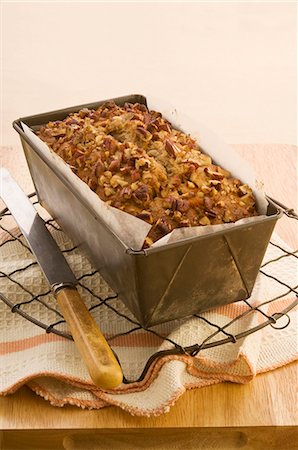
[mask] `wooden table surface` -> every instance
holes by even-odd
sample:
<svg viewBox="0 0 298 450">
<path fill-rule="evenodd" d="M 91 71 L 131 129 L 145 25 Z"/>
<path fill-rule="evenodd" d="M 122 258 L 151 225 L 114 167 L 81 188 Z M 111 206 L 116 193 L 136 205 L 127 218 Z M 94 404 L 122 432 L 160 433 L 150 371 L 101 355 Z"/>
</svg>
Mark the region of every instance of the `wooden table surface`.
<svg viewBox="0 0 298 450">
<path fill-rule="evenodd" d="M 0 435 L 0 449 L 6 450 L 39 449 L 95 450 L 104 449 L 183 449 L 188 450 L 197 449 L 268 449 L 293 450 L 298 448 L 297 424 L 298 420 L 295 391 L 297 384 L 297 364 L 293 363 L 286 366 L 258 376 L 247 385 L 241 385 L 226 383 L 186 392 L 171 409 L 169 413 L 158 417 L 148 418 L 133 417 L 116 407 L 110 407 L 95 411 L 87 411 L 74 407 L 57 408 L 35 395 L 25 386 L 12 396 L 0 398 L 0 429 L 4 431 Z M 247 145 L 235 147 L 254 167 L 264 180 L 266 193 L 297 210 L 297 162 L 297 147 L 288 145 Z M 25 161 L 20 148 L 1 148 L 1 164 L 9 169 L 28 193 L 33 190 Z M 278 234 L 291 246 L 297 248 L 297 221 L 282 218 L 277 225 Z"/>
</svg>

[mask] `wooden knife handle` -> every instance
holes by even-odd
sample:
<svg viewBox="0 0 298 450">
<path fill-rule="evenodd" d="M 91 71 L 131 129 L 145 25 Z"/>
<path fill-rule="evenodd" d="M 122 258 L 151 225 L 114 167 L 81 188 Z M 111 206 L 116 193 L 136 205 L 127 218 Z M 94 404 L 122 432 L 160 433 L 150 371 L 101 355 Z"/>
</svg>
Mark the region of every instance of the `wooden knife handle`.
<svg viewBox="0 0 298 450">
<path fill-rule="evenodd" d="M 121 369 L 112 351 L 86 306 L 75 287 L 65 287 L 59 289 L 55 295 L 64 318 L 70 329 L 76 346 L 84 361 L 91 377 L 96 386 L 105 389 L 113 389 L 121 384 L 123 377 Z"/>
</svg>

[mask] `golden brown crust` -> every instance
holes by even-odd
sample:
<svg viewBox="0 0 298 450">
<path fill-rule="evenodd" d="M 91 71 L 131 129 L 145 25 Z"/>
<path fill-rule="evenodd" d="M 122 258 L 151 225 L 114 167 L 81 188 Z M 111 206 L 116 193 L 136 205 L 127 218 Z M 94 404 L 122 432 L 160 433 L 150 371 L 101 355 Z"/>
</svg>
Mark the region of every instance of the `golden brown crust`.
<svg viewBox="0 0 298 450">
<path fill-rule="evenodd" d="M 153 225 L 144 244 L 148 246 L 177 227 L 217 224 L 236 221 L 242 218 L 256 215 L 255 200 L 250 188 L 231 176 L 229 172 L 214 164 L 209 156 L 201 152 L 195 140 L 188 135 L 175 129 L 171 125 L 160 113 L 148 110 L 144 105 L 127 103 L 121 108 L 113 102 L 107 102 L 96 110 L 84 109 L 77 113 L 71 114 L 63 121 L 51 122 L 39 130 L 38 136 L 69 164 L 72 169 L 102 200 L 115 207 L 140 218 Z"/>
</svg>

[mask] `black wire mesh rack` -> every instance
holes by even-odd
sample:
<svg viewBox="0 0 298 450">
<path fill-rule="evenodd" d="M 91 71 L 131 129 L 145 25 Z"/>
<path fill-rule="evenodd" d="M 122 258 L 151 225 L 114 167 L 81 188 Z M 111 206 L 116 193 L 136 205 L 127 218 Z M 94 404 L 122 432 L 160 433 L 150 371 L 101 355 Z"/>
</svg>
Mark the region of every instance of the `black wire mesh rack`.
<svg viewBox="0 0 298 450">
<path fill-rule="evenodd" d="M 118 298 L 117 294 L 108 295 L 104 298 L 86 284 L 86 280 L 99 275 L 98 270 L 91 270 L 81 275 L 78 279 L 78 284 L 80 288 L 93 298 L 93 304 L 88 308 L 92 312 L 99 308 L 106 307 L 115 314 L 119 315 L 126 321 L 128 328 L 125 332 L 116 332 L 107 339 L 113 348 L 113 339 L 140 331 L 153 335 L 162 341 L 166 341 L 170 348 L 150 354 L 144 364 L 141 374 L 134 380 L 127 379 L 124 373 L 124 383 L 128 384 L 142 381 L 153 363 L 159 358 L 169 355 L 179 355 L 196 356 L 200 351 L 229 343 L 235 343 L 241 339 L 267 326 L 279 329 L 283 329 L 289 325 L 290 321 L 289 311 L 298 304 L 298 285 L 292 286 L 284 281 L 277 275 L 270 273 L 265 269 L 270 265 L 285 258 L 293 258 L 298 259 L 298 250 L 290 251 L 271 241 L 269 245 L 279 249 L 279 255 L 263 264 L 260 269 L 260 274 L 275 281 L 284 291 L 278 295 L 255 306 L 249 300 L 243 300 L 243 312 L 223 325 L 216 324 L 199 314 L 193 315 L 209 325 L 214 331 L 202 340 L 186 347 L 171 339 L 168 334 L 161 333 L 157 327 L 145 328 L 131 314 L 117 310 L 112 301 Z M 26 300 L 14 302 L 0 291 L 0 299 L 10 308 L 12 313 L 17 313 L 34 324 L 42 328 L 48 333 L 53 333 L 71 340 L 72 336 L 65 330 L 58 327 L 65 322 L 55 303 L 46 302 L 43 298 L 51 294 L 51 289 L 35 294 L 29 290 L 17 280 L 16 276 L 19 272 L 23 272 L 38 263 L 34 261 L 22 268 L 6 273 L 0 270 L 0 278 L 5 278 L 20 288 L 26 296 Z M 10 242 L 14 242 L 25 247 L 30 251 L 20 233 L 15 233 L 3 224 L 5 218 L 12 216 L 6 207 L 0 213 L 0 230 L 2 234 L 1 247 Z M 44 323 L 26 312 L 23 307 L 31 303 L 36 302 L 55 313 L 57 320 L 50 323 Z M 228 331 L 229 327 L 237 321 L 254 313 L 259 313 L 261 318 L 257 323 L 236 335 Z M 262 307 L 283 299 L 288 299 L 284 302 L 281 302 L 282 306 L 280 310 L 270 315 L 265 312 Z M 289 219 L 298 219 L 298 217 L 293 210 L 287 208 L 275 200 L 271 199 L 280 207 Z M 63 232 L 53 219 L 49 218 L 44 222 L 50 231 L 54 229 L 58 232 Z M 60 249 L 64 253 L 70 253 L 77 250 L 76 245 L 66 249 Z M 35 192 L 29 195 L 34 205 L 38 204 Z M 122 361 L 114 350 L 114 352 L 121 366 Z M 180 325 L 189 318 L 179 320 Z"/>
</svg>

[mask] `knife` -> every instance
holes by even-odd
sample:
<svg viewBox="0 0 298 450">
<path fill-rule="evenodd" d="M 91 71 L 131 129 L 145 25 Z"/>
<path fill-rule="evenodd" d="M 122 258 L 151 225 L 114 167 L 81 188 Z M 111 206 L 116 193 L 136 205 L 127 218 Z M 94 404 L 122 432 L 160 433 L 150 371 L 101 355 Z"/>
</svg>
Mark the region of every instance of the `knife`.
<svg viewBox="0 0 298 450">
<path fill-rule="evenodd" d="M 86 306 L 76 288 L 77 280 L 52 236 L 46 227 L 45 223 L 39 215 L 29 199 L 6 169 L 0 168 L 0 195 L 16 221 L 38 262 L 51 288 L 66 322 L 68 325 L 79 353 L 84 361 L 92 380 L 96 386 L 105 389 L 112 389 L 120 385 L 123 379 L 122 371 L 112 351 Z"/>
</svg>

